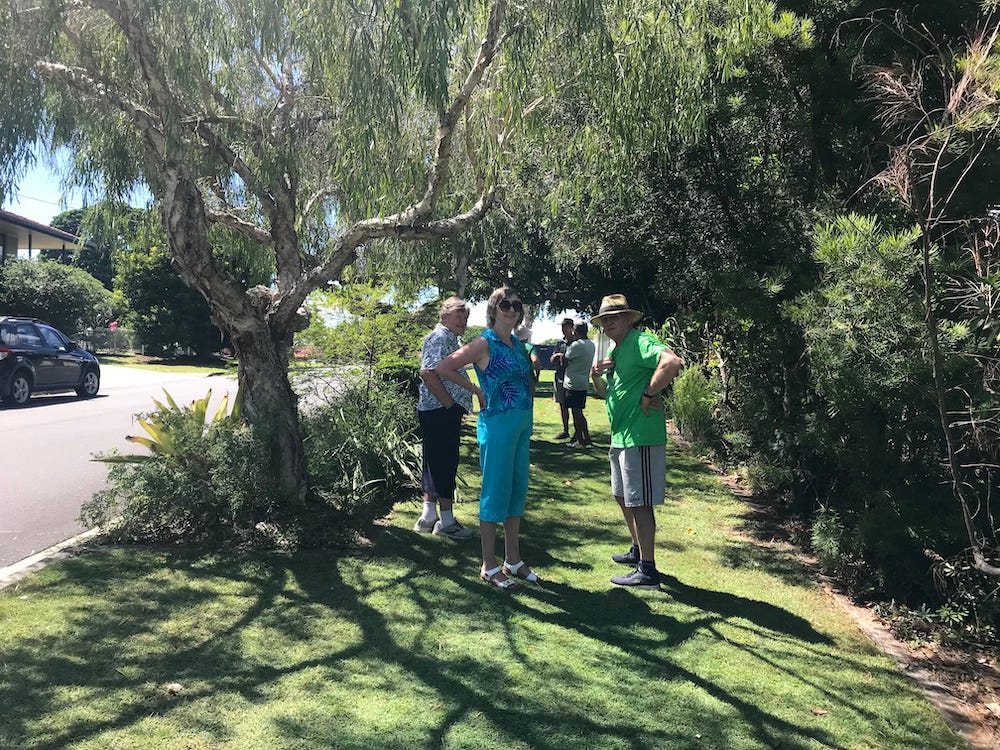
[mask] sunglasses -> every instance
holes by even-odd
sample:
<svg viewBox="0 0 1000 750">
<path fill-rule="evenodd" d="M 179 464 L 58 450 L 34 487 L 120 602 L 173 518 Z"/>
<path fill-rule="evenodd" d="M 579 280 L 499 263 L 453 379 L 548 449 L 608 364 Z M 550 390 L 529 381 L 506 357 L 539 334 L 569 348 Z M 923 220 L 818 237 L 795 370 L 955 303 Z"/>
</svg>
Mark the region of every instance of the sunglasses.
<svg viewBox="0 0 1000 750">
<path fill-rule="evenodd" d="M 521 301 L 516 300 L 512 301 L 508 300 L 503 300 L 497 304 L 499 309 L 506 313 L 512 309 L 517 313 L 521 313 L 523 310 L 523 305 Z"/>
</svg>

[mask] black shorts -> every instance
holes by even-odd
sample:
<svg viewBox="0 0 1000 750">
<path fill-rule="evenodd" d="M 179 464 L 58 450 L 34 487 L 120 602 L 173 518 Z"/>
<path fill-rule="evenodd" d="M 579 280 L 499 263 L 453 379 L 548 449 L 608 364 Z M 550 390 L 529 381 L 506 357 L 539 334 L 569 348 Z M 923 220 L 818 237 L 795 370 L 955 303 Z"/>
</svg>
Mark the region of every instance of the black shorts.
<svg viewBox="0 0 1000 750">
<path fill-rule="evenodd" d="M 587 390 L 572 390 L 566 389 L 565 394 L 565 405 L 569 408 L 575 409 L 576 408 L 583 409 L 586 403 L 588 392 Z"/>
</svg>

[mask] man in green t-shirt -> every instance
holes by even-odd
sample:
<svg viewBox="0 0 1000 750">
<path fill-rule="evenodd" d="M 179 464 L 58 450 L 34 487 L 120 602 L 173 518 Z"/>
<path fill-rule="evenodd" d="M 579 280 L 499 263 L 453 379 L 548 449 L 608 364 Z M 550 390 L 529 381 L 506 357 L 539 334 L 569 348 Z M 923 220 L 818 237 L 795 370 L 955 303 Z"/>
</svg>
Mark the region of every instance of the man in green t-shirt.
<svg viewBox="0 0 1000 750">
<path fill-rule="evenodd" d="M 599 312 L 591 319 L 614 343 L 608 357 L 595 365 L 591 371 L 592 382 L 598 395 L 605 398 L 611 433 L 610 463 L 612 492 L 620 506 L 632 539 L 629 552 L 612 555 L 615 563 L 637 566 L 631 574 L 610 579 L 614 585 L 659 589 L 660 577 L 655 565 L 655 523 L 654 506 L 663 504 L 665 493 L 666 453 L 666 419 L 660 393 L 674 380 L 682 365 L 680 358 L 653 335 L 634 328 L 644 314 L 631 308 L 623 294 L 604 296 Z"/>
</svg>

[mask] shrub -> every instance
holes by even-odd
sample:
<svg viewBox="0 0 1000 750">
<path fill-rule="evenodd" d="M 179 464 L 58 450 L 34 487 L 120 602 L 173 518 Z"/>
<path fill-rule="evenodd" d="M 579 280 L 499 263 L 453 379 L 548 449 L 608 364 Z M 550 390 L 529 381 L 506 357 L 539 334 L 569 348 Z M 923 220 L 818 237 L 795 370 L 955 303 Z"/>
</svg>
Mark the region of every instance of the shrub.
<svg viewBox="0 0 1000 750">
<path fill-rule="evenodd" d="M 837 513 L 829 508 L 824 507 L 819 510 L 813 522 L 811 536 L 812 550 L 825 570 L 832 572 L 840 566 L 844 552 L 843 547 L 845 532 L 844 527 Z"/>
<path fill-rule="evenodd" d="M 344 521 L 355 528 L 362 528 L 372 521 L 387 514 L 398 497 L 401 486 L 418 484 L 421 462 L 414 399 L 394 386 L 386 388 L 373 379 L 346 386 L 326 402 L 311 408 L 304 414 L 302 423 L 313 492 L 316 497 L 328 503 L 342 515 Z"/>
<path fill-rule="evenodd" d="M 675 419 L 678 429 L 685 438 L 698 448 L 705 449 L 711 447 L 716 440 L 717 433 L 713 417 L 713 412 L 718 401 L 717 389 L 698 367 L 692 367 L 683 371 L 675 380 L 672 394 L 668 400 L 668 405 Z"/>
<path fill-rule="evenodd" d="M 949 640 L 980 646 L 995 647 L 1000 629 L 1000 591 L 994 578 L 977 570 L 973 564 L 970 555 L 967 551 L 950 559 L 939 559 L 934 566 L 935 580 L 941 593 L 947 597 L 945 603 L 936 611 L 937 621 L 947 628 Z"/>
<path fill-rule="evenodd" d="M 72 337 L 85 328 L 105 327 L 114 315 L 114 303 L 112 295 L 99 281 L 83 270 L 51 261 L 19 261 L 0 265 L 0 314 L 13 314 L 40 318 Z"/>
<path fill-rule="evenodd" d="M 747 480 L 749 489 L 754 495 L 769 496 L 773 497 L 781 495 L 789 491 L 793 487 L 794 479 L 792 469 L 767 461 L 751 462 L 746 469 Z"/>
<path fill-rule="evenodd" d="M 288 541 L 271 521 L 280 505 L 278 492 L 262 455 L 267 455 L 266 441 L 249 425 L 236 418 L 224 417 L 224 405 L 209 426 L 205 425 L 206 398 L 180 409 L 172 402 L 141 418 L 151 438 L 132 438 L 153 451 L 148 455 L 124 456 L 117 452 L 97 457 L 109 465 L 108 485 L 83 507 L 81 517 L 86 524 L 104 526 L 117 541 L 196 544 L 212 546 L 276 546 Z"/>
<path fill-rule="evenodd" d="M 837 577 L 851 595 L 858 596 L 865 595 L 884 587 L 876 569 L 865 557 L 865 552 L 870 546 L 862 531 L 863 523 L 847 524 L 838 512 L 826 507 L 821 507 L 813 521 L 811 532 L 811 547 L 825 572 Z M 887 539 L 887 546 L 892 543 Z"/>
<path fill-rule="evenodd" d="M 328 394 L 320 404 L 313 403 L 301 418 L 312 490 L 306 504 L 293 505 L 283 501 L 265 457 L 270 454 L 268 434 L 239 420 L 239 396 L 232 416 L 227 416 L 224 402 L 206 427 L 207 397 L 181 408 L 172 401 L 139 418 L 149 437 L 130 437 L 130 441 L 149 447 L 151 454 L 125 455 L 116 452 L 97 457 L 109 465 L 108 485 L 83 507 L 81 518 L 88 525 L 104 526 L 113 540 L 127 542 L 192 544 L 206 546 L 270 548 L 277 547 L 324 546 L 341 541 L 345 532 L 363 527 L 388 512 L 404 484 L 416 485 L 419 478 L 420 456 L 414 401 L 395 385 L 388 387 L 374 374 L 335 392 L 330 381 L 316 392 Z"/>
<path fill-rule="evenodd" d="M 209 306 L 201 294 L 184 283 L 171 264 L 170 252 L 164 244 L 142 244 L 138 240 L 132 249 L 117 254 L 115 284 L 116 288 L 128 303 L 129 311 L 124 320 L 125 324 L 135 332 L 146 352 L 174 356 L 178 349 L 190 348 L 202 356 L 217 351 L 223 347 L 222 334 L 212 321 Z"/>
</svg>

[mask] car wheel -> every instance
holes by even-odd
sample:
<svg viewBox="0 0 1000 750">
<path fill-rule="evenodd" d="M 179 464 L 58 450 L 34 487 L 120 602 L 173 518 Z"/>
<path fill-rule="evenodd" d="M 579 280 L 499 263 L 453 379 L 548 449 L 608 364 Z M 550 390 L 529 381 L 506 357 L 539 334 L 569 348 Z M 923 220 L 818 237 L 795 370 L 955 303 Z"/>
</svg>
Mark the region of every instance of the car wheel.
<svg viewBox="0 0 1000 750">
<path fill-rule="evenodd" d="M 4 401 L 14 406 L 23 406 L 30 398 L 32 389 L 30 379 L 24 372 L 17 372 L 13 377 Z"/>
<path fill-rule="evenodd" d="M 85 373 L 81 384 L 76 390 L 77 394 L 82 397 L 87 398 L 94 397 L 98 393 L 100 381 L 98 372 L 92 369 L 88 369 Z"/>
</svg>

